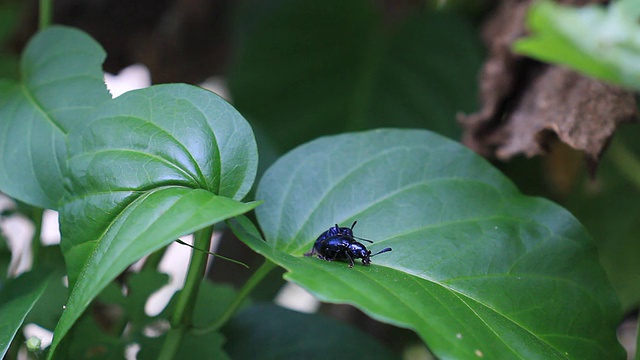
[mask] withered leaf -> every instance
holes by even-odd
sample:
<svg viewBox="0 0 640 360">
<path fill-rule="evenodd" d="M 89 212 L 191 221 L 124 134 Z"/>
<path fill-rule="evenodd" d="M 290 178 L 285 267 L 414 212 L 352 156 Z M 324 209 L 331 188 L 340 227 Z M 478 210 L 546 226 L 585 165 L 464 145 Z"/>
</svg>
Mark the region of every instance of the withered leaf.
<svg viewBox="0 0 640 360">
<path fill-rule="evenodd" d="M 544 153 L 549 141 L 556 138 L 575 149 L 582 151 L 592 160 L 598 160 L 619 123 L 634 120 L 638 117 L 636 101 L 632 92 L 579 74 L 565 68 L 539 63 L 511 52 L 511 44 L 526 33 L 524 19 L 531 1 L 506 0 L 501 2 L 484 26 L 484 38 L 489 48 L 489 56 L 481 72 L 480 91 L 482 106 L 479 112 L 458 117 L 464 128 L 463 143 L 485 156 L 495 156 L 501 159 L 508 159 L 520 153 L 530 157 Z M 593 2 L 573 0 L 564 4 L 579 5 Z"/>
</svg>

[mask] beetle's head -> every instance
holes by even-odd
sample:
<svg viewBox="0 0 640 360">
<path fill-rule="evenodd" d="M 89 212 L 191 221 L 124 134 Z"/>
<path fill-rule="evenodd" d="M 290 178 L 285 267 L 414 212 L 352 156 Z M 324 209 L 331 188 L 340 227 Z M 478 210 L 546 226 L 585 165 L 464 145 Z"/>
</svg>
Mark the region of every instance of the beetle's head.
<svg viewBox="0 0 640 360">
<path fill-rule="evenodd" d="M 362 259 L 362 263 L 365 265 L 369 265 L 371 262 L 370 255 L 371 257 L 371 251 L 365 250 L 367 251 L 362 251 L 361 257 Z"/>
</svg>

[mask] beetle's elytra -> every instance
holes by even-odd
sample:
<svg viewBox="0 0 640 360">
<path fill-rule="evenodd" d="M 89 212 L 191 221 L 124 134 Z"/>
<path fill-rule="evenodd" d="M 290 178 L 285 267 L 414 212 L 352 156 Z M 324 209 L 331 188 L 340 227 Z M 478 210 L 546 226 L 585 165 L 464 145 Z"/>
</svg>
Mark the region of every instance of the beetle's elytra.
<svg viewBox="0 0 640 360">
<path fill-rule="evenodd" d="M 349 260 L 349 267 L 354 267 L 354 259 L 362 259 L 363 265 L 369 265 L 371 261 L 370 257 L 383 253 L 391 251 L 391 248 L 385 248 L 373 254 L 361 243 L 355 239 L 373 243 L 372 241 L 365 239 L 353 236 L 353 229 L 357 222 L 355 220 L 351 227 L 339 227 L 338 224 L 323 233 L 317 238 L 311 251 L 305 254 L 305 256 L 312 256 L 317 254 L 319 258 L 329 261 L 340 260 Z"/>
</svg>

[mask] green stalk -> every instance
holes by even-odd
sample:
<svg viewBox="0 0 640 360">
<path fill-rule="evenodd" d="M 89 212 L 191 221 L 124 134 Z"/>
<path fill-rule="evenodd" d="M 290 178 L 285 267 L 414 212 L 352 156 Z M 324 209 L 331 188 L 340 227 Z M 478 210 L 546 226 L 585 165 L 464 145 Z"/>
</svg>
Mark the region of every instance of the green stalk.
<svg viewBox="0 0 640 360">
<path fill-rule="evenodd" d="M 42 229 L 43 214 L 44 210 L 41 208 L 33 208 L 31 214 L 31 218 L 34 224 L 34 233 L 32 237 L 31 245 L 32 257 L 32 268 L 36 268 L 39 257 L 40 250 L 42 247 L 41 235 Z"/>
<path fill-rule="evenodd" d="M 162 348 L 159 359 L 164 360 L 174 359 L 185 332 L 191 327 L 192 319 L 199 288 L 205 273 L 208 254 L 197 251 L 192 251 L 192 255 L 184 286 L 178 296 L 176 307 L 171 319 L 171 329 L 168 333 Z M 211 244 L 211 236 L 213 232 L 213 225 L 195 232 L 194 237 L 194 246 L 203 249 L 209 249 Z"/>
<path fill-rule="evenodd" d="M 168 248 L 169 247 L 164 247 L 161 249 L 156 251 L 148 256 L 143 265 L 142 270 L 157 270 L 161 261 L 165 254 Z"/>
<path fill-rule="evenodd" d="M 39 30 L 43 30 L 47 28 L 52 22 L 52 4 L 53 0 L 39 0 Z"/>
<path fill-rule="evenodd" d="M 242 304 L 246 298 L 251 292 L 272 269 L 276 267 L 274 263 L 267 259 L 265 261 L 248 280 L 237 295 L 233 302 L 226 310 L 220 318 L 215 322 L 202 328 L 192 329 L 191 333 L 195 335 L 203 335 L 217 330 L 223 326 L 233 315 Z"/>
</svg>

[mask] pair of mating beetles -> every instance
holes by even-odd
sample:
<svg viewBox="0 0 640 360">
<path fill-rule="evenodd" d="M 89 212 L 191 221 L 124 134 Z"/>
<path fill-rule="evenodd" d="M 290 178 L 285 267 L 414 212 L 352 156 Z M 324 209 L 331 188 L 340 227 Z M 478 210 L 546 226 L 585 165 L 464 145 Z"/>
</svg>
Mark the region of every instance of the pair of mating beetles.
<svg viewBox="0 0 640 360">
<path fill-rule="evenodd" d="M 391 251 L 391 248 L 386 248 L 374 254 L 373 254 L 360 242 L 355 239 L 372 243 L 372 241 L 354 236 L 353 229 L 357 222 L 355 220 L 351 227 L 339 227 L 338 224 L 323 233 L 317 238 L 311 251 L 305 254 L 305 256 L 312 256 L 317 254 L 319 258 L 329 261 L 338 260 L 348 260 L 350 268 L 354 266 L 354 259 L 362 259 L 363 265 L 369 265 L 371 261 L 370 257 L 383 253 Z"/>
</svg>

